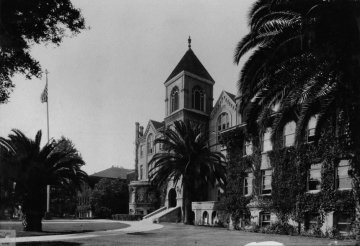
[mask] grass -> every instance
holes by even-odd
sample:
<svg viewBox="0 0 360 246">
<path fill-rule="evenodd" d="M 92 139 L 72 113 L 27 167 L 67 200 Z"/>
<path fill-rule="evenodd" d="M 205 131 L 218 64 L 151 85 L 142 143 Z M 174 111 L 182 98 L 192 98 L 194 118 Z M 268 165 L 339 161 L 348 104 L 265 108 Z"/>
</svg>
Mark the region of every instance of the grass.
<svg viewBox="0 0 360 246">
<path fill-rule="evenodd" d="M 53 235 L 65 234 L 80 233 L 95 231 L 109 230 L 116 229 L 120 229 L 129 226 L 118 222 L 108 221 L 110 222 L 100 222 L 95 220 L 91 221 L 73 220 L 59 221 L 61 220 L 54 221 L 48 220 L 50 221 L 43 221 L 43 232 L 33 232 L 23 231 L 22 223 L 17 221 L 9 222 L 0 221 L 0 230 L 16 230 L 16 237 L 34 236 Z"/>
</svg>

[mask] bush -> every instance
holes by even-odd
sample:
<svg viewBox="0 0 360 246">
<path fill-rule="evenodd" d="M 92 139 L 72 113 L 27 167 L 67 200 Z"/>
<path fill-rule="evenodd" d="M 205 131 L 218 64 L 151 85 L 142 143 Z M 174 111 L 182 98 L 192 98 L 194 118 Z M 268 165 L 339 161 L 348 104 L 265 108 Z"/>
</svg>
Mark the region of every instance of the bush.
<svg viewBox="0 0 360 246">
<path fill-rule="evenodd" d="M 277 234 L 288 235 L 292 235 L 296 234 L 296 228 L 293 226 L 287 223 L 282 223 L 278 221 L 266 227 L 261 227 L 253 222 L 251 226 L 247 226 L 244 228 L 246 231 L 253 232 L 258 232 L 268 234 Z"/>
<path fill-rule="evenodd" d="M 296 233 L 296 228 L 293 226 L 287 223 L 282 223 L 279 221 L 276 222 L 267 227 L 268 229 L 267 228 L 268 233 L 272 233 L 286 235 L 292 235 Z"/>
<path fill-rule="evenodd" d="M 96 209 L 95 210 L 96 216 L 97 218 L 106 219 L 111 218 L 111 210 L 109 208 L 105 207 L 101 207 Z"/>
<path fill-rule="evenodd" d="M 135 221 L 140 220 L 143 218 L 143 215 L 121 214 L 113 214 L 112 217 L 113 220 L 131 221 Z"/>
</svg>

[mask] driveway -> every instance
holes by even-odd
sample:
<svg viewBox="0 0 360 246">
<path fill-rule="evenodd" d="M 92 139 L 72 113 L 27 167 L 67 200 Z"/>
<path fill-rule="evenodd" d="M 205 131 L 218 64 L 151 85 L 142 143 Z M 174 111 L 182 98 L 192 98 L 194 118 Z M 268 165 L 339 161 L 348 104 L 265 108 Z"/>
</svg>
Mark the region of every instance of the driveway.
<svg viewBox="0 0 360 246">
<path fill-rule="evenodd" d="M 138 246 L 166 246 L 170 245 L 177 246 L 185 245 L 208 246 L 229 246 L 242 246 L 252 242 L 256 242 L 273 241 L 282 243 L 285 245 L 306 245 L 310 246 L 327 245 L 354 245 L 354 241 L 344 240 L 346 241 L 338 241 L 327 239 L 323 239 L 307 237 L 278 235 L 253 233 L 238 231 L 231 231 L 222 228 L 218 228 L 183 225 L 183 224 L 164 223 L 162 229 L 160 225 L 141 224 L 141 222 L 133 223 L 131 226 L 123 229 L 94 233 L 86 233 L 82 234 L 78 237 L 65 237 L 59 238 L 46 242 L 20 242 L 15 245 L 26 246 L 44 245 L 48 246 L 63 245 L 67 246 L 92 245 L 106 246 L 111 245 Z"/>
</svg>

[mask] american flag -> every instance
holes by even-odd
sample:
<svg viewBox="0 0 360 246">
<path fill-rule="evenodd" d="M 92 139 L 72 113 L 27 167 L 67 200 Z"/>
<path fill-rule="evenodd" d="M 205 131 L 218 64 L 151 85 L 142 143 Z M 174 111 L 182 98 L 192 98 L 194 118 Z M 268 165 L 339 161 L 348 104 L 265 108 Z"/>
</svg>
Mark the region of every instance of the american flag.
<svg viewBox="0 0 360 246">
<path fill-rule="evenodd" d="M 41 95 L 41 102 L 43 103 L 48 102 L 48 85 L 46 82 L 46 85 Z"/>
</svg>

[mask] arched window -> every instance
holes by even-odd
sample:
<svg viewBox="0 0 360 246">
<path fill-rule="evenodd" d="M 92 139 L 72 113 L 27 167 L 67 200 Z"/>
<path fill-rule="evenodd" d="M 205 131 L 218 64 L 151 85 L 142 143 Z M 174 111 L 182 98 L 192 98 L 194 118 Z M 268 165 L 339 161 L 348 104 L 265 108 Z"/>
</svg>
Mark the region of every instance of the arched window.
<svg viewBox="0 0 360 246">
<path fill-rule="evenodd" d="M 315 116 L 312 116 L 309 120 L 307 128 L 307 142 L 313 142 L 315 137 L 315 130 L 317 122 L 317 115 L 313 115 Z"/>
<path fill-rule="evenodd" d="M 203 91 L 199 86 L 195 86 L 192 91 L 192 108 L 199 110 L 204 111 L 205 99 L 205 95 Z"/>
<path fill-rule="evenodd" d="M 139 175 L 140 173 L 139 178 L 141 181 L 143 178 L 143 173 L 144 169 L 143 171 L 143 165 L 140 165 Z"/>
<path fill-rule="evenodd" d="M 228 113 L 224 112 L 220 114 L 217 121 L 217 127 L 218 131 L 224 130 L 230 127 L 230 122 Z"/>
<path fill-rule="evenodd" d="M 170 104 L 171 112 L 177 111 L 175 110 L 179 109 L 179 91 L 178 87 L 175 87 L 172 89 L 171 96 Z"/>
<path fill-rule="evenodd" d="M 263 136 L 262 143 L 263 141 L 262 147 L 262 151 L 264 152 L 271 151 L 272 149 L 271 134 L 272 130 L 269 126 L 269 129 L 268 127 L 263 135 Z"/>
<path fill-rule="evenodd" d="M 149 134 L 147 141 L 147 153 L 148 155 L 153 153 L 153 143 L 154 139 L 153 138 L 153 134 Z"/>
<path fill-rule="evenodd" d="M 285 147 L 289 147 L 294 145 L 295 141 L 295 137 L 296 125 L 295 121 L 290 121 L 292 122 L 287 123 L 284 128 L 284 133 L 283 144 L 284 142 L 283 146 Z"/>
</svg>

